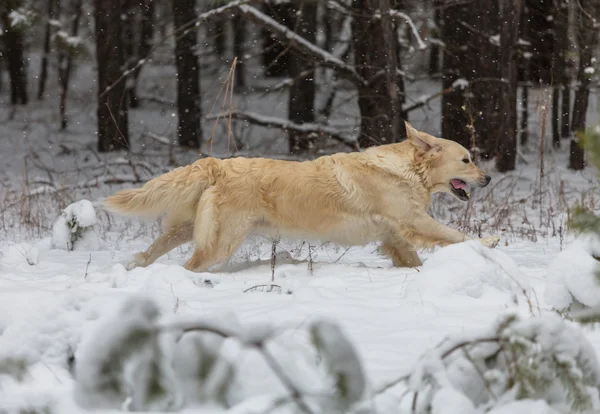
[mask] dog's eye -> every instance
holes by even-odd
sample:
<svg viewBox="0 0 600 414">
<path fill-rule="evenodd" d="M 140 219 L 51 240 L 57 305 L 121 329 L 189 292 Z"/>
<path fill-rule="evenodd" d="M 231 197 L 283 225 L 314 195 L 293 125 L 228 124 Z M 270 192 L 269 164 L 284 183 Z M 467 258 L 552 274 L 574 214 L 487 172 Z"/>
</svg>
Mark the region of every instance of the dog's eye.
<svg viewBox="0 0 600 414">
<path fill-rule="evenodd" d="M 462 161 L 463 163 L 467 164 L 471 161 L 467 158 L 463 158 Z"/>
</svg>

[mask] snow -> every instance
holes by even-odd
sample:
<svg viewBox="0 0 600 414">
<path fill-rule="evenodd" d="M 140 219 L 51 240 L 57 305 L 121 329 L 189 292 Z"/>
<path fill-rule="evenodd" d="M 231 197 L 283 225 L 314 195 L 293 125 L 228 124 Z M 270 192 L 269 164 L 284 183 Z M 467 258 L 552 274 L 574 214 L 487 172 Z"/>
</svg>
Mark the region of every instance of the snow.
<svg viewBox="0 0 600 414">
<path fill-rule="evenodd" d="M 477 412 L 472 402 L 463 394 L 450 387 L 446 387 L 437 391 L 432 401 L 432 405 L 431 414 L 451 414 L 455 413 L 468 414 L 476 414 Z"/>
<path fill-rule="evenodd" d="M 463 78 L 458 78 L 460 79 L 455 80 L 452 85 L 453 88 L 457 88 L 466 89 L 469 85 L 469 81 Z"/>
<path fill-rule="evenodd" d="M 8 13 L 8 17 L 10 20 L 10 26 L 12 27 L 16 27 L 20 25 L 20 24 L 27 23 L 28 21 L 27 16 L 17 10 L 12 10 Z"/>
<path fill-rule="evenodd" d="M 558 310 L 566 310 L 572 305 L 574 300 L 587 307 L 594 307 L 600 304 L 600 283 L 595 275 L 598 270 L 598 260 L 594 256 L 600 256 L 600 241 L 596 236 L 586 235 L 578 238 L 550 262 L 548 267 L 547 278 L 544 294 L 547 303 Z"/>
<path fill-rule="evenodd" d="M 74 350 L 77 360 L 91 361 L 81 368 L 88 379 L 92 377 L 97 345 L 106 353 L 123 327 L 140 320 L 139 312 L 120 314 L 118 310 L 132 294 L 157 301 L 161 312 L 167 317 L 186 316 L 179 327 L 205 321 L 253 341 L 262 340 L 274 331 L 269 326 L 289 326 L 294 333 L 309 320 L 329 319 L 340 325 L 356 349 L 372 390 L 402 374 L 428 348 L 432 347 L 449 334 L 486 328 L 507 307 L 528 314 L 526 303 L 514 304 L 512 296 L 519 291 L 512 277 L 525 287 L 530 283 L 539 290 L 544 286 L 536 277 L 543 265 L 531 268 L 532 262 L 544 263 L 546 256 L 533 242 L 521 242 L 491 250 L 471 241 L 424 253 L 425 263 L 419 271 L 391 268 L 389 261 L 373 252 L 374 246 L 352 249 L 334 263 L 343 254 L 332 246 L 313 251 L 313 271 L 309 271 L 306 261 L 277 265 L 274 282 L 294 287 L 289 295 L 262 292 L 242 293 L 249 287 L 270 282 L 269 243 L 258 245 L 261 261 L 247 262 L 244 248 L 232 259 L 237 271 L 195 274 L 181 268 L 187 253 L 183 248 L 147 267 L 126 272 L 120 262 L 125 262 L 136 248 L 131 246 L 124 249 L 116 246 L 114 236 L 108 233 L 99 251 L 53 250 L 47 237 L 28 246 L 12 244 L 4 247 L 0 259 L 0 349 L 17 356 L 26 349 L 31 359 L 69 379 L 67 355 Z M 275 398 L 282 390 L 260 357 L 251 357 L 246 352 L 242 366 L 238 365 L 240 389 L 235 393 L 235 403 L 250 404 L 245 399 Z M 57 380 L 34 370 L 29 382 L 12 384 L 10 390 L 41 403 L 46 400 L 34 396 L 42 386 L 52 401 L 72 408 L 73 380 Z M 273 350 L 280 361 L 309 361 L 300 335 L 278 337 L 278 347 Z M 285 365 L 305 387 L 326 386 L 314 380 L 320 369 L 311 362 L 303 366 Z M 39 263 L 32 267 L 20 252 L 35 247 L 39 252 Z M 249 241 L 245 249 L 257 250 L 256 241 Z M 149 240 L 130 240 L 138 247 Z M 551 245 L 549 252 L 558 252 L 558 245 Z M 282 249 L 291 250 L 292 246 L 282 242 Z M 238 329 L 252 331 L 250 338 Z M 164 319 L 161 324 L 168 325 L 175 322 Z M 182 348 L 177 354 L 191 352 Z"/>
<path fill-rule="evenodd" d="M 587 67 L 583 70 L 585 71 L 583 72 L 589 75 L 591 75 L 595 73 L 595 68 L 593 67 Z"/>
<path fill-rule="evenodd" d="M 545 401 L 525 399 L 517 401 L 510 402 L 488 411 L 488 414 L 559 414 L 559 412 L 551 408 Z"/>
</svg>

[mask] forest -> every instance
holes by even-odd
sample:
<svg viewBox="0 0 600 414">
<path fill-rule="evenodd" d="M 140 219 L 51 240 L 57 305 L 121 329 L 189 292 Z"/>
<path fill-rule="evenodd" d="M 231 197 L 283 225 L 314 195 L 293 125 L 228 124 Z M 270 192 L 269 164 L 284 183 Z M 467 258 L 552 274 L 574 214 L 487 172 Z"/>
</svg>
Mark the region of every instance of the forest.
<svg viewBox="0 0 600 414">
<path fill-rule="evenodd" d="M 74 414 L 130 411 L 256 414 L 530 414 L 600 413 L 600 196 L 600 130 L 598 61 L 600 25 L 600 0 L 1 0 L 0 5 L 0 223 L 0 414 Z M 436 193 L 419 214 L 470 239 L 411 251 L 414 266 L 397 266 L 383 242 L 347 247 L 325 240 L 299 240 L 253 235 L 228 250 L 228 261 L 190 272 L 186 260 L 202 250 L 189 242 L 198 220 L 168 225 L 169 219 L 121 215 L 105 210 L 107 197 L 121 190 L 133 190 L 170 171 L 181 172 L 194 161 L 235 165 L 233 157 L 309 161 L 340 153 L 347 159 L 403 146 L 414 129 L 464 145 L 458 164 L 478 168 L 486 184 L 466 191 L 467 182 L 458 181 L 461 197 Z M 200 211 L 198 200 L 157 195 L 167 206 Z M 162 239 L 171 250 L 146 262 L 136 260 Z M 309 216 L 299 205 L 316 196 L 313 185 L 289 207 Z M 402 210 L 403 197 L 381 198 L 389 209 Z M 207 227 L 231 222 L 208 214 Z M 287 170 L 286 182 L 300 182 L 295 170 Z M 237 171 L 245 190 L 252 179 Z M 168 238 L 174 228 L 188 236 Z"/>
<path fill-rule="evenodd" d="M 417 1 L 404 0 L 324 1 L 225 1 L 97 0 L 7 0 L 0 7 L 2 27 L 2 99 L 15 110 L 38 100 L 51 101 L 58 112 L 59 130 L 69 130 L 69 90 L 80 65 L 93 65 L 97 76 L 95 121 L 99 153 L 128 149 L 133 132 L 129 113 L 157 103 L 176 111 L 177 125 L 169 132 L 146 131 L 175 145 L 207 152 L 214 140 L 231 141 L 239 150 L 248 145 L 232 124 L 264 126 L 287 138 L 286 156 L 308 157 L 319 149 L 355 150 L 405 139 L 404 121 L 419 118 L 433 100 L 440 100 L 440 119 L 429 119 L 429 128 L 468 147 L 478 158 L 494 160 L 498 172 L 515 170 L 518 150 L 530 142 L 530 92 L 542 89 L 551 96 L 549 105 L 544 104 L 544 118 L 551 122 L 547 138 L 554 148 L 569 146 L 568 168 L 579 171 L 585 166 L 584 154 L 577 137 L 585 131 L 590 93 L 596 86 L 595 70 L 599 6 L 595 0 L 465 1 L 461 0 Z M 175 78 L 175 93 L 165 94 L 161 84 L 153 95 L 138 91 L 151 67 L 170 65 L 169 76 Z M 428 95 L 414 95 L 406 85 L 427 80 L 433 85 Z M 202 87 L 203 80 L 214 85 L 217 80 L 224 82 L 217 96 Z M 246 111 L 239 106 L 258 100 L 264 102 L 262 111 Z M 270 105 L 284 108 L 282 116 L 272 116 Z M 39 53 L 40 61 L 32 65 L 31 53 Z"/>
</svg>

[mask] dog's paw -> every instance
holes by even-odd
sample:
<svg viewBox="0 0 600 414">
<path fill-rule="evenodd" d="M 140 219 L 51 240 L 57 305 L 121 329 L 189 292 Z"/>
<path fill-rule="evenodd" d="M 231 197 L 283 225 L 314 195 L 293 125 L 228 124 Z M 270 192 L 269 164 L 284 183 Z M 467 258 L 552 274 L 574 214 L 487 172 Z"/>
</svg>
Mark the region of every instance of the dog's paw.
<svg viewBox="0 0 600 414">
<path fill-rule="evenodd" d="M 489 248 L 494 248 L 498 245 L 500 241 L 500 237 L 496 236 L 490 236 L 482 238 L 481 237 L 480 241 L 483 245 Z"/>
<path fill-rule="evenodd" d="M 145 267 L 146 265 L 146 260 L 143 254 L 143 252 L 140 252 L 135 254 L 134 258 L 126 267 L 127 270 L 130 271 L 137 267 Z"/>
</svg>

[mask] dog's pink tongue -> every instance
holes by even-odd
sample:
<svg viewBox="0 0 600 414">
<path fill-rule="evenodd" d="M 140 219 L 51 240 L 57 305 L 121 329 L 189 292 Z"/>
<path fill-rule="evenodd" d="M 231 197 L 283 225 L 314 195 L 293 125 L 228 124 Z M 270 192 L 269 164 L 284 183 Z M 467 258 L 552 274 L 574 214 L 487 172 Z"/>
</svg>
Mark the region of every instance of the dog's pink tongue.
<svg viewBox="0 0 600 414">
<path fill-rule="evenodd" d="M 466 187 L 466 183 L 462 181 L 457 179 L 454 179 L 450 181 L 452 185 L 455 189 L 463 189 Z"/>
</svg>

